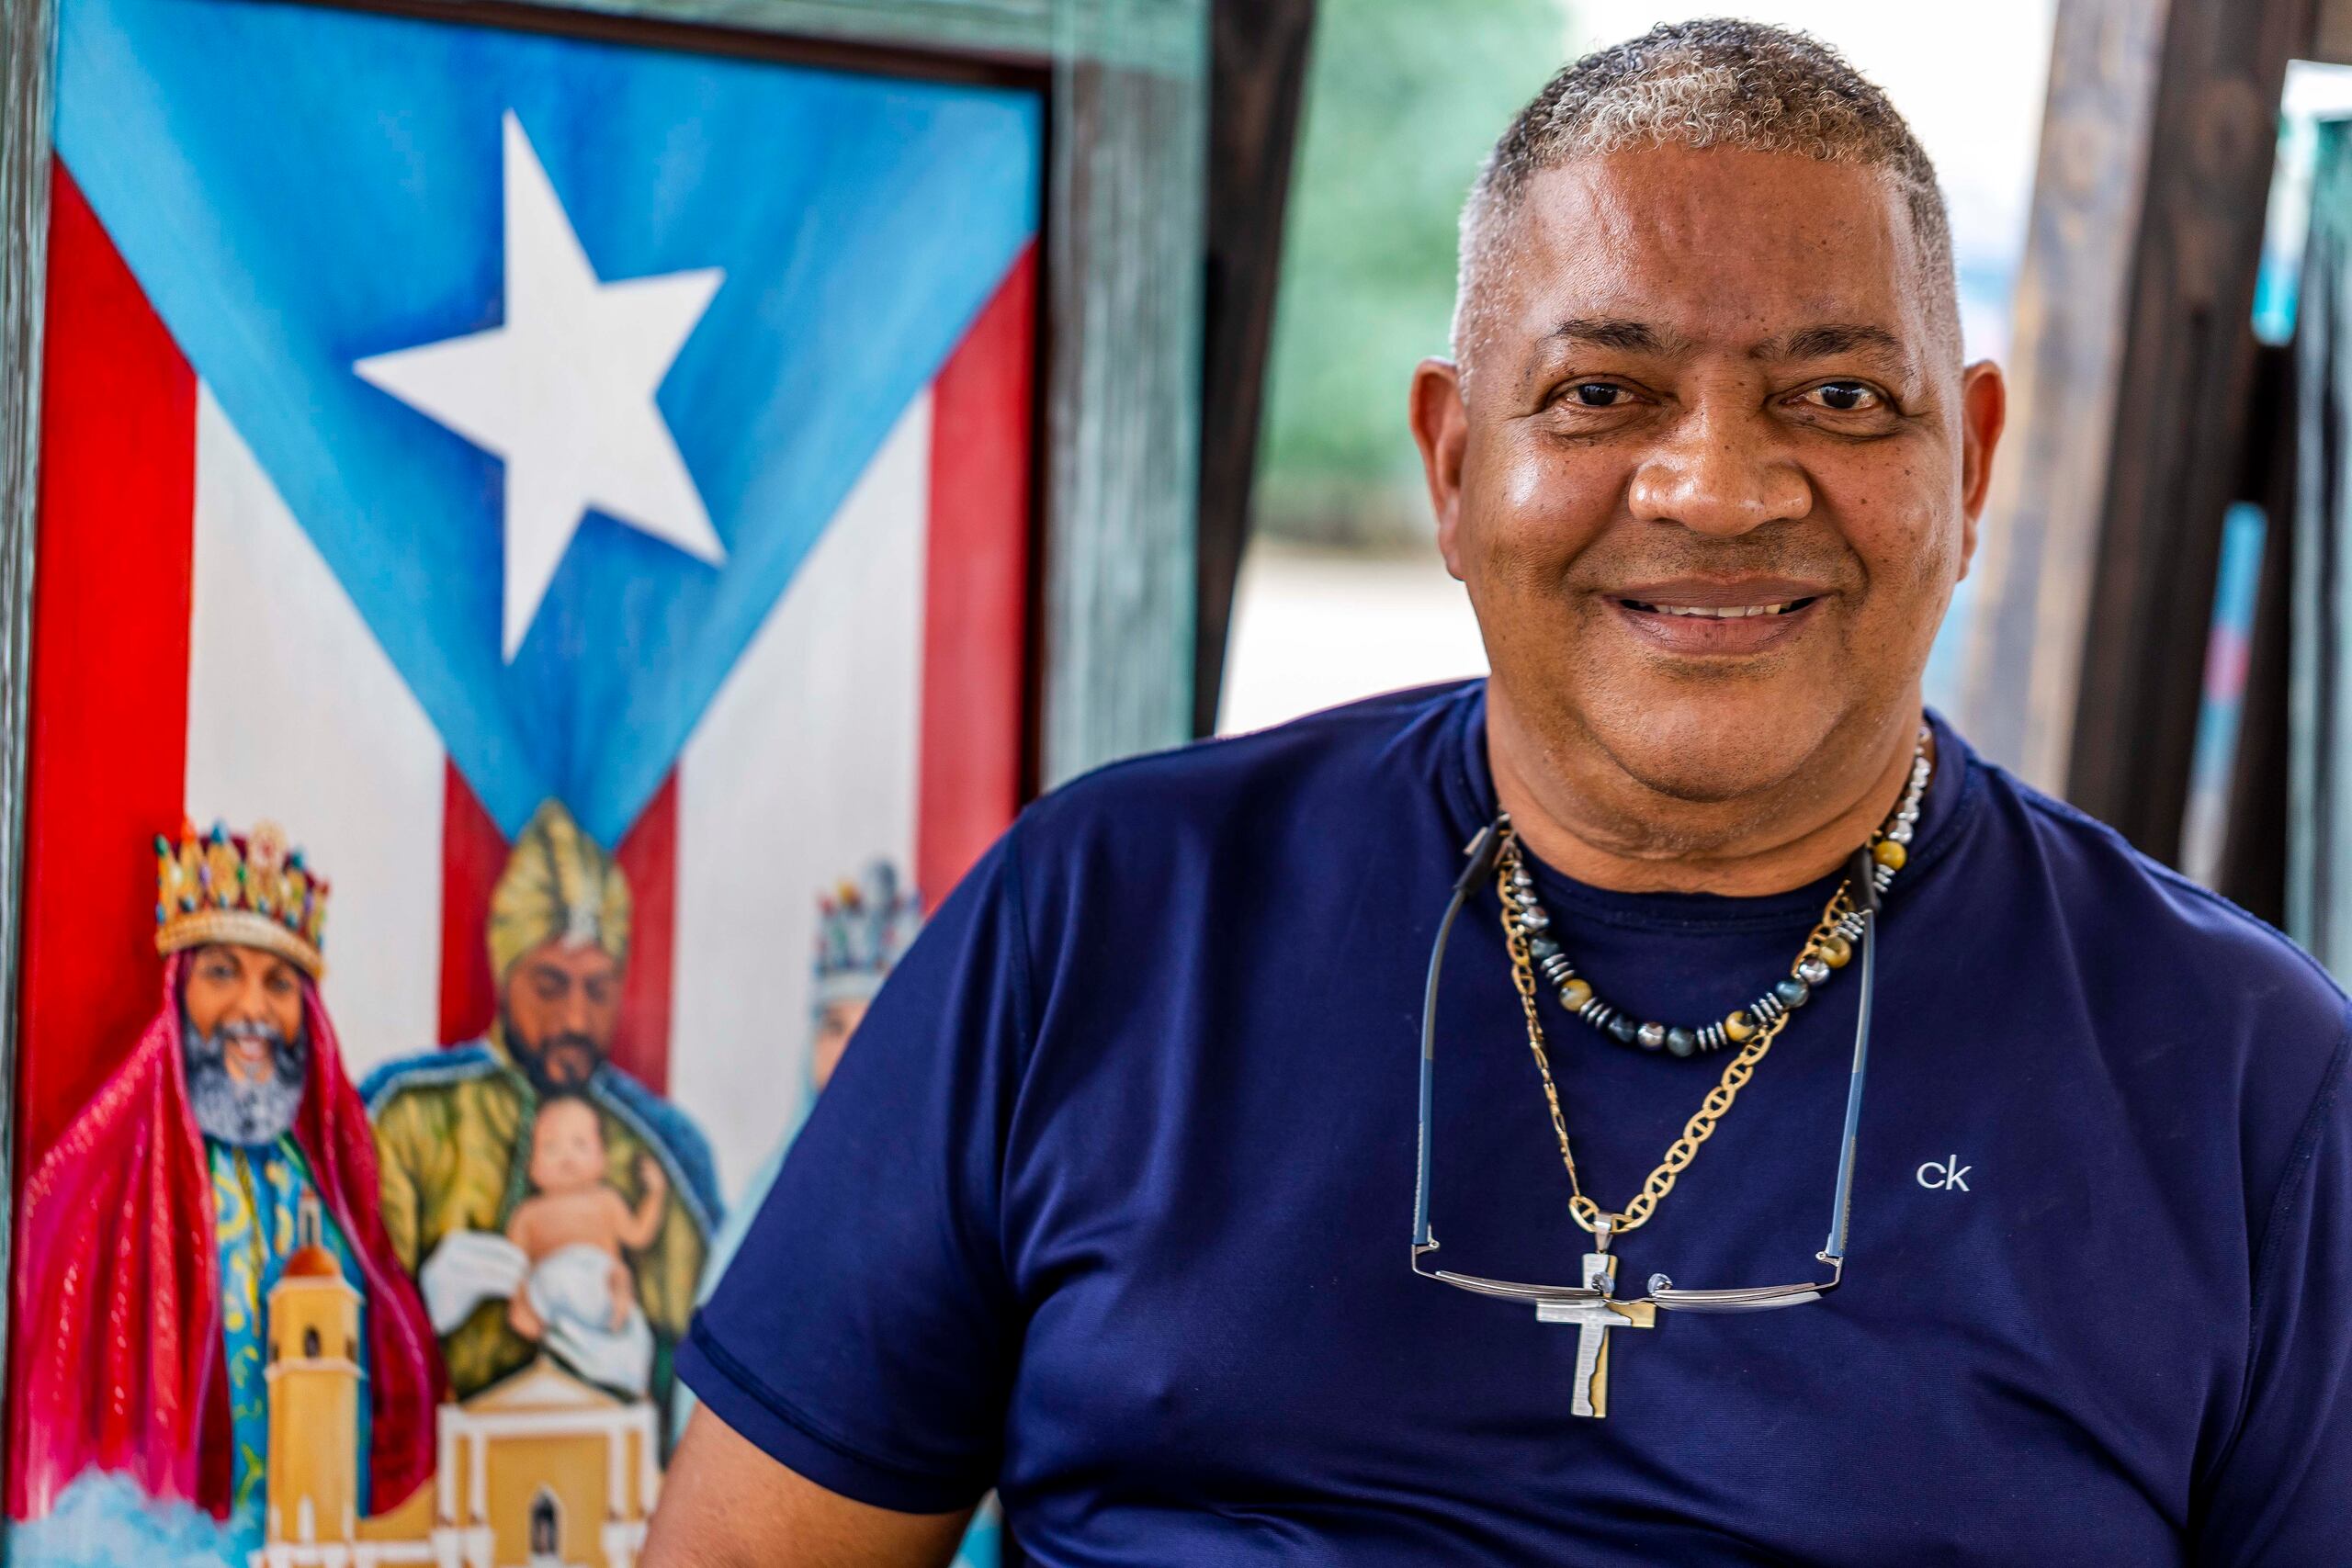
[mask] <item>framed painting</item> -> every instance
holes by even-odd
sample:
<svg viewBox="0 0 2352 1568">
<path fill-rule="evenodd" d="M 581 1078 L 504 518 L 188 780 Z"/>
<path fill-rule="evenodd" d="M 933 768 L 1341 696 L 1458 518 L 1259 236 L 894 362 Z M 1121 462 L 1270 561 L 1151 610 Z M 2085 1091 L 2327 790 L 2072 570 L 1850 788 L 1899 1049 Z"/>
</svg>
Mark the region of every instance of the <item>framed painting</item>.
<svg viewBox="0 0 2352 1568">
<path fill-rule="evenodd" d="M 28 1562 L 629 1564 L 688 1402 L 670 1356 L 780 1151 L 919 922 L 1040 784 L 1135 745 L 1179 739 L 1189 711 L 1184 493 L 1192 425 L 1180 414 L 1148 454 L 1118 437 L 1191 403 L 1186 227 L 1102 180 L 1186 181 L 1155 134 L 1197 115 L 1198 38 L 1183 9 L 994 6 L 646 6 L 637 17 L 552 6 L 324 6 L 270 0 L 53 0 L 9 13 L 5 552 L 6 1101 L 13 1168 L 6 1442 L 9 1556 Z M 1122 356 L 1102 304 L 1125 299 L 1124 334 L 1165 352 Z"/>
</svg>

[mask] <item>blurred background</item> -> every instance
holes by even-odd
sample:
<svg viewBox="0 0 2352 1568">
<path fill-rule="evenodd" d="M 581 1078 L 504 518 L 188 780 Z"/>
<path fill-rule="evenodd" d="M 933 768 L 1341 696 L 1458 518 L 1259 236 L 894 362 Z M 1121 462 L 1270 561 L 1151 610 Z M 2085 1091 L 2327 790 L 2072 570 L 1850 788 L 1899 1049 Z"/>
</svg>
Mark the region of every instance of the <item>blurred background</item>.
<svg viewBox="0 0 2352 1568">
<path fill-rule="evenodd" d="M 1250 730 L 1374 690 L 1482 671 L 1484 660 L 1464 595 L 1439 564 L 1417 456 L 1405 426 L 1405 389 L 1417 360 L 1444 352 L 1454 284 L 1454 212 L 1493 137 L 1562 62 L 1663 22 L 1723 13 L 1724 7 L 1641 0 L 1481 0 L 1439 7 L 1411 0 L 1323 0 L 1317 12 L 1275 318 L 1255 529 L 1240 581 L 1218 727 Z M 1934 157 L 1952 213 L 1967 348 L 1972 357 L 2007 355 L 2011 295 L 2025 242 L 2052 32 L 2054 0 L 1993 0 L 1889 6 L 1822 0 L 1737 6 L 1737 14 L 1802 28 L 1831 43 L 1890 94 Z M 1929 674 L 1930 702 L 1949 709 L 1958 699 L 1971 584 L 1964 582 Z"/>
</svg>

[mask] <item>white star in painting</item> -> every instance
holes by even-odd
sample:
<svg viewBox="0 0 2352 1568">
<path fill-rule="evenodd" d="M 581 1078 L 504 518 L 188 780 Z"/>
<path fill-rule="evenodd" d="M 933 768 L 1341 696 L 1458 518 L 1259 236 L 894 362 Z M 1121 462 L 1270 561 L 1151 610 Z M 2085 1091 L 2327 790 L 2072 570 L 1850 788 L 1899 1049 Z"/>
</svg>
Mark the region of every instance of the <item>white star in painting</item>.
<svg viewBox="0 0 2352 1568">
<path fill-rule="evenodd" d="M 601 283 L 515 114 L 503 118 L 504 325 L 360 360 L 353 367 L 358 375 L 505 461 L 503 657 L 511 663 L 589 507 L 714 566 L 725 560 L 724 550 L 654 395 L 721 283 L 721 270 L 706 269 Z"/>
</svg>

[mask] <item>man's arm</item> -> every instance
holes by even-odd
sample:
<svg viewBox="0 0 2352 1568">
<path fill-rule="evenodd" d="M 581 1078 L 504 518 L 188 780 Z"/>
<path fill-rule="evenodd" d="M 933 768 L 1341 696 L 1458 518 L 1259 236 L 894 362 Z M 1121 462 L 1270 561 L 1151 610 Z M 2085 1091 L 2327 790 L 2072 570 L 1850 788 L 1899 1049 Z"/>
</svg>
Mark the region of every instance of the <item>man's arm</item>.
<svg viewBox="0 0 2352 1568">
<path fill-rule="evenodd" d="M 971 1510 L 930 1515 L 902 1513 L 860 1503 L 829 1491 L 777 1462 L 704 1407 L 696 1408 L 665 1477 L 642 1559 L 643 1568 L 942 1568 L 952 1561 Z"/>
<path fill-rule="evenodd" d="M 2352 1517 L 2352 1031 L 2349 1018 L 2276 1192 L 2267 1202 L 2267 1219 L 2257 1247 L 2246 1378 L 2233 1430 L 2215 1425 L 2223 1445 L 2218 1463 L 2199 1480 L 2190 1499 L 2189 1528 L 2193 1561 L 2204 1568 L 2289 1568 L 2345 1562 L 2346 1521 Z"/>
</svg>

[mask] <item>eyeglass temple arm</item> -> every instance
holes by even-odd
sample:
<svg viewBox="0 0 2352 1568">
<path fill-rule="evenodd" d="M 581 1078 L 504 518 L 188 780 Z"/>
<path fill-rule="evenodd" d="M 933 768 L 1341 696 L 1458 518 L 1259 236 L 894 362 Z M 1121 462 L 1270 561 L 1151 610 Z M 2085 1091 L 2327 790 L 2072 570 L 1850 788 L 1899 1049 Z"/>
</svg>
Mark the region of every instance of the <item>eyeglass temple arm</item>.
<svg viewBox="0 0 2352 1568">
<path fill-rule="evenodd" d="M 1797 1305 L 1817 1300 L 1838 1287 L 1842 1278 L 1842 1262 L 1831 1262 L 1831 1278 L 1824 1282 L 1798 1285 L 1713 1290 L 1683 1290 L 1673 1288 L 1661 1274 L 1651 1279 L 1646 1298 L 1661 1309 L 1706 1313 L 1764 1310 Z"/>
<path fill-rule="evenodd" d="M 1416 1256 L 1436 1248 L 1430 1216 L 1431 1156 L 1430 1138 L 1436 1005 L 1442 962 L 1453 923 L 1478 884 L 1492 873 L 1501 848 L 1501 829 L 1507 818 L 1499 816 L 1484 827 L 1466 850 L 1466 863 L 1453 887 L 1450 900 L 1434 938 L 1428 970 L 1421 1022 L 1416 1200 L 1412 1245 Z"/>
<path fill-rule="evenodd" d="M 1863 919 L 1860 981 L 1855 1042 L 1830 1230 L 1819 1259 L 1840 1268 L 1847 1242 L 1857 1139 L 1866 1077 L 1871 1020 L 1874 988 L 1874 938 L 1880 906 L 1875 882 L 1875 863 L 1869 845 L 1857 850 L 1849 863 L 1848 880 Z"/>
</svg>

